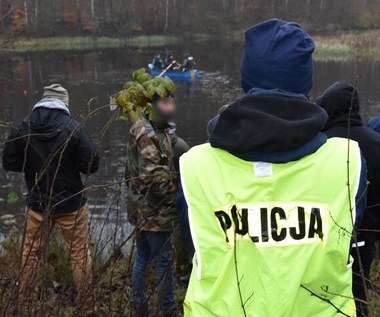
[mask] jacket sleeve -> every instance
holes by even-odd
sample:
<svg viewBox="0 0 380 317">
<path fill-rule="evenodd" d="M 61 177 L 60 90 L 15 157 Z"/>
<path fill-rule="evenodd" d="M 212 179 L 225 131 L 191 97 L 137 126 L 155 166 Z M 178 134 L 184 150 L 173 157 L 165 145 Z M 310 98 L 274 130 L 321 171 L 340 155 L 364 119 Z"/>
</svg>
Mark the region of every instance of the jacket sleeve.
<svg viewBox="0 0 380 317">
<path fill-rule="evenodd" d="M 97 148 L 93 141 L 91 137 L 85 128 L 81 127 L 79 134 L 79 140 L 77 152 L 78 162 L 78 166 L 81 173 L 86 174 L 90 174 L 94 173 L 98 170 L 99 166 L 99 158 Z"/>
<path fill-rule="evenodd" d="M 176 197 L 176 208 L 178 216 L 179 222 L 180 233 L 183 245 L 192 255 L 195 252 L 191 234 L 188 213 L 188 206 L 185 198 L 184 193 L 181 182 L 179 179 L 178 184 L 178 191 Z"/>
<path fill-rule="evenodd" d="M 19 130 L 13 127 L 11 133 L 4 147 L 2 160 L 3 162 L 3 167 L 5 171 L 22 172 L 24 167 L 24 150 L 21 143 Z"/>
<path fill-rule="evenodd" d="M 356 209 L 356 217 L 355 228 L 359 228 L 365 213 L 367 202 L 367 191 L 368 187 L 367 182 L 367 166 L 365 158 L 364 158 L 362 154 L 361 159 L 362 164 L 361 168 L 360 181 L 359 185 L 358 190 L 355 197 Z"/>
<path fill-rule="evenodd" d="M 175 177 L 170 169 L 169 157 L 167 160 L 167 165 L 162 159 L 160 153 L 153 141 L 147 134 L 142 134 L 137 140 L 137 147 L 139 155 L 139 177 L 133 181 L 141 191 L 147 190 L 151 194 L 161 197 L 167 197 L 176 193 Z"/>
</svg>

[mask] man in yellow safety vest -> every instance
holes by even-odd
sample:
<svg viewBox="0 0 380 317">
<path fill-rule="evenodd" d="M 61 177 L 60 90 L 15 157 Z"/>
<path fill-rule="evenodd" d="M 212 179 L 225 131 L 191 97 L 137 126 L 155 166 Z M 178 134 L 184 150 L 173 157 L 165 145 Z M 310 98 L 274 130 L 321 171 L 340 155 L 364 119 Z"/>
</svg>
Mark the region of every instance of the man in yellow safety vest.
<svg viewBox="0 0 380 317">
<path fill-rule="evenodd" d="M 181 181 L 189 212 L 188 217 L 195 249 L 194 265 L 184 305 L 185 316 L 204 317 L 247 317 L 315 317 L 356 316 L 355 305 L 352 295 L 352 278 L 350 250 L 355 221 L 361 217 L 366 176 L 359 148 L 356 142 L 341 138 L 329 138 L 321 132 L 327 119 L 325 111 L 310 101 L 307 96 L 312 86 L 314 42 L 306 31 L 298 24 L 272 19 L 252 27 L 245 34 L 245 48 L 241 68 L 241 82 L 246 95 L 234 102 L 214 120 L 215 125 L 210 137 L 210 143 L 195 147 L 181 157 Z"/>
</svg>

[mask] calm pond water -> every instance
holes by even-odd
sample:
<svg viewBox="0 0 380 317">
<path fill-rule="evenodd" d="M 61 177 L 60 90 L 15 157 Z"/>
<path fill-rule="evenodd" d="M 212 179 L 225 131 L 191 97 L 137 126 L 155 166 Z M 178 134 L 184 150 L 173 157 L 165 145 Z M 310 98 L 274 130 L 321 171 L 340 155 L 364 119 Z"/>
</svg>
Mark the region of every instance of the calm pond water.
<svg viewBox="0 0 380 317">
<path fill-rule="evenodd" d="M 179 57 L 189 50 L 195 56 L 198 67 L 202 70 L 201 78 L 194 82 L 178 82 L 176 94 L 179 108 L 177 121 L 178 133 L 191 145 L 199 144 L 207 140 L 206 123 L 217 111 L 220 106 L 233 100 L 242 94 L 239 82 L 239 67 L 242 50 L 241 43 L 196 43 L 198 44 L 150 49 L 107 49 L 87 51 L 56 51 L 0 54 L 0 143 L 2 148 L 9 131 L 9 125 L 22 119 L 40 97 L 43 85 L 55 82 L 61 82 L 69 91 L 71 112 L 80 121 L 85 120 L 86 127 L 99 143 L 102 161 L 100 171 L 88 180 L 89 186 L 98 186 L 88 192 L 93 212 L 94 223 L 107 223 L 108 228 L 119 230 L 118 238 L 125 236 L 128 231 L 125 216 L 125 203 L 121 196 L 119 183 L 122 179 L 125 162 L 126 144 L 128 133 L 128 124 L 122 121 L 114 121 L 108 126 L 112 114 L 106 106 L 110 95 L 117 91 L 129 77 L 132 71 L 145 66 L 157 51 L 164 53 L 170 51 Z M 314 99 L 331 82 L 341 79 L 357 82 L 361 96 L 363 116 L 365 120 L 380 112 L 380 62 L 367 59 L 335 59 L 316 60 L 315 85 L 311 95 Z M 0 231 L 7 232 L 13 224 L 13 220 L 4 216 L 10 214 L 22 219 L 25 190 L 21 174 L 6 173 L 0 169 L 0 216 L 4 217 L 0 222 Z M 103 225 L 94 227 L 98 234 L 103 234 Z"/>
</svg>

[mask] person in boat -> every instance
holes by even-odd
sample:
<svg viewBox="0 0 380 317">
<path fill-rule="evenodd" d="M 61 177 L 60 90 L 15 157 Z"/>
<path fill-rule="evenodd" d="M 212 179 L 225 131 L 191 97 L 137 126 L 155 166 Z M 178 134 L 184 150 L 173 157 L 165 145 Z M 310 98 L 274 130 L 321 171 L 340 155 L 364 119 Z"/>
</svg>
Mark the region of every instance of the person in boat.
<svg viewBox="0 0 380 317">
<path fill-rule="evenodd" d="M 324 133 L 330 138 L 337 137 L 345 138 L 349 134 L 350 138 L 358 142 L 367 166 L 369 183 L 367 193 L 367 208 L 363 219 L 358 228 L 357 237 L 357 246 L 354 242 L 352 253 L 354 259 L 353 272 L 353 293 L 356 300 L 357 314 L 358 317 L 368 317 L 368 310 L 367 303 L 369 299 L 366 296 L 366 283 L 369 287 L 370 270 L 375 256 L 375 245 L 378 238 L 378 232 L 380 228 L 380 135 L 363 124 L 360 114 L 360 101 L 357 89 L 351 83 L 339 81 L 331 85 L 315 102 L 326 111 L 329 117 L 324 129 Z M 359 264 L 361 260 L 365 281 L 363 279 Z"/>
<path fill-rule="evenodd" d="M 355 305 L 352 295 L 352 275 L 350 253 L 353 224 L 364 213 L 362 198 L 365 194 L 366 175 L 358 144 L 354 141 L 338 138 L 328 139 L 322 132 L 327 120 L 326 112 L 307 98 L 313 83 L 313 63 L 312 54 L 315 48 L 312 38 L 299 24 L 272 19 L 251 27 L 245 34 L 244 56 L 241 65 L 241 82 L 245 95 L 228 106 L 220 115 L 210 136 L 210 143 L 194 147 L 180 158 L 181 182 L 188 207 L 191 233 L 195 248 L 194 264 L 184 304 L 185 317 L 233 316 L 332 317 L 337 315 L 356 316 Z M 350 163 L 347 167 L 347 153 L 350 153 Z M 347 196 L 348 188 L 352 196 Z"/>
<path fill-rule="evenodd" d="M 154 70 L 155 69 L 159 69 L 159 70 L 164 68 L 164 63 L 162 59 L 160 54 L 158 52 L 154 57 L 151 64 L 152 64 Z"/>
<path fill-rule="evenodd" d="M 169 122 L 171 122 L 176 110 L 175 98 L 168 95 L 163 98 L 155 97 L 152 102 L 154 112 L 153 119 L 144 116 L 131 127 L 128 142 L 127 162 L 128 170 L 128 219 L 137 228 L 136 239 L 136 255 L 132 272 L 132 294 L 133 316 L 165 316 L 172 317 L 177 316 L 177 311 L 174 290 L 174 263 L 172 247 L 172 231 L 178 221 L 175 206 L 175 198 L 177 190 L 177 175 L 174 164 Z M 159 296 L 159 304 L 154 312 L 149 310 L 147 291 L 147 281 L 150 264 L 154 264 Z"/>
<path fill-rule="evenodd" d="M 170 66 L 170 70 L 177 68 L 178 68 L 179 64 L 176 61 L 173 54 L 171 53 L 169 53 L 166 58 L 165 61 L 165 68 Z"/>
<path fill-rule="evenodd" d="M 183 70 L 192 70 L 194 69 L 196 64 L 194 60 L 193 56 L 188 53 L 184 55 L 184 60 L 181 66 Z"/>
<path fill-rule="evenodd" d="M 3 166 L 6 171 L 23 172 L 28 190 L 26 217 L 26 229 L 24 237 L 19 285 L 20 310 L 21 316 L 33 316 L 32 310 L 38 297 L 37 284 L 38 270 L 54 225 L 60 227 L 69 256 L 73 272 L 73 278 L 77 291 L 77 301 L 78 311 L 81 316 L 95 316 L 97 310 L 95 302 L 93 283 L 93 273 L 88 221 L 89 215 L 89 210 L 84 193 L 84 186 L 81 179 L 81 174 L 90 175 L 98 170 L 99 160 L 96 147 L 86 129 L 70 116 L 68 91 L 59 84 L 54 84 L 44 88 L 44 92 L 41 100 L 35 104 L 30 115 L 23 120 L 12 132 L 5 146 L 3 154 Z"/>
</svg>

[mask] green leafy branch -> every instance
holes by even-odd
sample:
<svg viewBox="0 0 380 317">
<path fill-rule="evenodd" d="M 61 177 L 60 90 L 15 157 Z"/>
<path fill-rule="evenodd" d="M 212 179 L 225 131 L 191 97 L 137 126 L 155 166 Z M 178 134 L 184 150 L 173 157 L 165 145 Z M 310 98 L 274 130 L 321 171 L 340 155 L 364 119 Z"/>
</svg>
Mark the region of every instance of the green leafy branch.
<svg viewBox="0 0 380 317">
<path fill-rule="evenodd" d="M 116 103 L 126 116 L 122 117 L 133 122 L 137 121 L 143 114 L 148 115 L 150 119 L 154 114 L 152 102 L 155 98 L 166 98 L 171 96 L 175 90 L 175 85 L 171 79 L 164 77 L 153 77 L 143 68 L 135 71 L 132 75 L 132 80 L 124 84 L 123 89 L 119 91 L 116 97 Z"/>
</svg>

